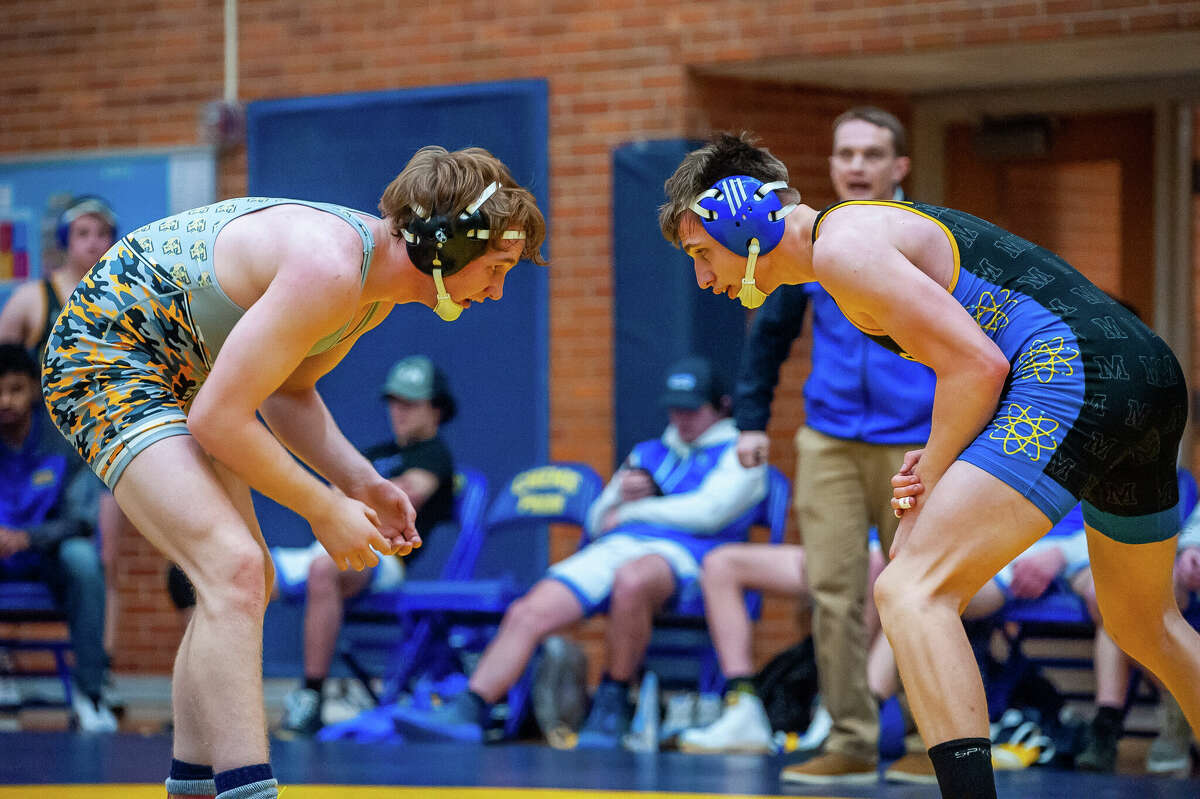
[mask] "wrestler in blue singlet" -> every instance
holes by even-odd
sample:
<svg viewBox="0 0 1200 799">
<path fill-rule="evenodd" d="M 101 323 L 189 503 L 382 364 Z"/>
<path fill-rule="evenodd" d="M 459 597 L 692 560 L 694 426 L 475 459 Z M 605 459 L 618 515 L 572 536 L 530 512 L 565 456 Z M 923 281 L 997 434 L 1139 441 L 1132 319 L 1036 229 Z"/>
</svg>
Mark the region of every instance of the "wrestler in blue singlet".
<svg viewBox="0 0 1200 799">
<path fill-rule="evenodd" d="M 1116 541 L 1135 543 L 1164 540 L 1178 533 L 1176 455 L 1187 415 L 1187 393 L 1182 370 L 1166 343 L 1129 311 L 1057 255 L 984 220 L 956 210 L 910 202 L 851 201 L 828 207 L 817 216 L 813 229 L 814 243 L 825 215 L 846 204 L 875 204 L 903 209 L 936 222 L 945 231 L 954 253 L 954 272 L 948 289 L 1006 356 L 1012 366 L 995 417 L 959 457 L 986 470 L 1031 500 L 1054 523 L 1081 498 L 1086 522 Z M 896 343 L 880 331 L 863 330 L 881 344 L 899 353 Z"/>
</svg>

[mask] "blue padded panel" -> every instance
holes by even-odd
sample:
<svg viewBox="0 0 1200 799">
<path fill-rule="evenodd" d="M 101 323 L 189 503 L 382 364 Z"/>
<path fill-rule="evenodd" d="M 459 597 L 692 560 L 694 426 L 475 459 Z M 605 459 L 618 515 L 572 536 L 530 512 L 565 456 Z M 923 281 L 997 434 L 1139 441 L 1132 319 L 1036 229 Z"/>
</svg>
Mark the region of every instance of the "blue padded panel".
<svg viewBox="0 0 1200 799">
<path fill-rule="evenodd" d="M 419 147 L 434 143 L 452 149 L 478 145 L 486 148 L 507 163 L 517 181 L 533 190 L 544 213 L 548 210 L 547 85 L 544 79 L 252 102 L 247 109 L 249 194 L 336 202 L 376 214 L 379 195 Z M 502 302 L 473 306 L 451 325 L 442 321 L 421 305 L 398 306 L 380 326 L 363 337 L 344 361 L 318 384 L 323 397 L 351 442 L 361 448 L 386 439 L 390 433 L 379 389 L 391 364 L 409 354 L 426 354 L 444 369 L 459 406 L 459 415 L 442 432 L 456 458 L 476 465 L 495 486 L 527 463 L 546 460 L 548 445 L 548 270 L 523 263 L 508 276 Z M 266 655 L 267 674 L 299 674 L 299 611 L 272 606 L 268 611 Z M 257 495 L 255 504 L 269 545 L 300 546 L 312 540 L 302 519 Z M 543 539 L 518 554 L 531 571 L 545 567 L 549 545 Z"/>
<path fill-rule="evenodd" d="M 745 334 L 746 313 L 738 303 L 697 289 L 691 259 L 663 239 L 657 224 L 657 208 L 665 199 L 663 184 L 685 156 L 700 143 L 687 140 L 640 141 L 616 148 L 613 155 L 614 358 L 615 459 L 623 458 L 637 442 L 660 435 L 667 417 L 656 401 L 666 371 L 673 362 L 691 353 L 707 356 L 716 363 L 732 385 Z"/>
</svg>

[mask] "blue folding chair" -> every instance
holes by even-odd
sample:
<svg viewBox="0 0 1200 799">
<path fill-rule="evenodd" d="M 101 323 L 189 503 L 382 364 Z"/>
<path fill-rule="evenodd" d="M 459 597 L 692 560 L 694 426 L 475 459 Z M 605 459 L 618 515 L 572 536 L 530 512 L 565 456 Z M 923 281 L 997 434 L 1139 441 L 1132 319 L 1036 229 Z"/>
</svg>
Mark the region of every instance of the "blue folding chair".
<svg viewBox="0 0 1200 799">
<path fill-rule="evenodd" d="M 555 461 L 518 472 L 495 497 L 488 512 L 486 522 L 488 543 L 499 550 L 521 545 L 531 535 L 544 536 L 548 524 L 572 525 L 583 533 L 588 511 L 603 489 L 603 479 L 586 463 Z M 499 578 L 517 590 L 509 597 L 498 597 L 492 604 L 480 603 L 482 625 L 456 626 L 455 633 L 466 649 L 481 650 L 490 641 L 507 606 L 543 575 L 547 564 L 536 564 L 536 575 L 526 574 L 519 579 L 502 573 Z M 515 737 L 525 716 L 531 691 L 535 663 L 531 662 L 519 680 L 509 690 L 505 705 L 504 733 L 508 737 Z M 489 558 L 487 569 L 493 569 L 498 558 Z M 493 582 L 494 577 L 483 582 Z"/>
<path fill-rule="evenodd" d="M 395 589 L 365 594 L 351 601 L 346 608 L 344 633 L 340 640 L 339 657 L 376 703 L 390 701 L 406 686 L 414 671 L 424 663 L 433 633 L 433 623 L 429 617 L 420 617 L 420 611 L 442 604 L 469 572 L 482 532 L 483 513 L 487 495 L 487 479 L 479 470 L 459 466 L 455 476 L 454 517 L 458 529 L 452 545 L 442 559 L 436 551 L 425 552 L 422 557 L 434 562 L 442 560 L 439 579 L 408 579 Z M 385 691 L 382 699 L 375 691 L 373 684 L 374 672 L 365 663 L 366 658 L 381 651 L 390 653 L 385 668 Z M 440 530 L 432 539 L 435 545 L 449 539 L 452 530 Z"/>
<path fill-rule="evenodd" d="M 390 731 L 389 708 L 418 675 L 435 681 L 462 670 L 464 655 L 482 650 L 493 636 L 506 608 L 528 588 L 521 576 L 505 569 L 505 562 L 515 558 L 481 558 L 492 547 L 514 553 L 531 549 L 521 536 L 544 535 L 546 524 L 559 523 L 583 526 L 586 512 L 602 488 L 602 480 L 589 465 L 571 462 L 552 462 L 521 471 L 509 479 L 493 500 L 482 522 L 461 533 L 440 580 L 407 581 L 394 592 L 363 597 L 368 606 L 406 620 L 410 625 L 396 653 L 381 706 L 359 718 L 323 729 L 317 736 L 323 740 L 361 736 L 357 732 L 367 726 L 369 737 L 380 738 Z M 528 672 L 510 691 L 506 703 L 505 735 L 515 735 L 520 724 L 531 687 Z"/>
<path fill-rule="evenodd" d="M 35 669 L 22 669 L 13 675 L 23 677 L 58 676 L 63 688 L 63 702 L 44 701 L 37 704 L 56 707 L 71 707 L 73 688 L 66 656 L 72 649 L 66 626 L 66 618 L 46 585 L 39 581 L 0 581 L 0 625 L 14 628 L 6 635 L 0 636 L 0 648 L 17 651 L 48 650 L 54 658 L 55 670 Z M 44 624 L 48 622 L 60 625 L 62 630 L 37 636 L 22 634 L 21 627 L 26 624 Z"/>
<path fill-rule="evenodd" d="M 658 661 L 665 666 L 680 665 L 679 669 L 666 668 L 659 676 L 672 683 L 669 671 L 677 671 L 689 676 L 695 672 L 698 690 L 702 693 L 715 693 L 721 690 L 724 680 L 707 626 L 702 593 L 698 591 L 688 596 L 681 596 L 654 618 L 654 633 L 646 654 L 646 661 Z M 768 544 L 783 544 L 791 493 L 790 480 L 775 466 L 768 466 L 768 492 L 755 510 L 754 525 L 766 527 L 769 531 Z M 758 591 L 746 591 L 745 595 L 746 607 L 750 618 L 756 622 L 761 616 L 762 598 Z"/>
</svg>

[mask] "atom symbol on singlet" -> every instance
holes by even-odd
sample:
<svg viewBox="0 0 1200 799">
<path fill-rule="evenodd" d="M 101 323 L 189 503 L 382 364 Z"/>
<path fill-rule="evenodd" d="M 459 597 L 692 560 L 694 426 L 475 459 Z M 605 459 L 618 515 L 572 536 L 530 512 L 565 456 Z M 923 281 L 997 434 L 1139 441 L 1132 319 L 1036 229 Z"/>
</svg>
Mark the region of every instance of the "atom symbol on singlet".
<svg viewBox="0 0 1200 799">
<path fill-rule="evenodd" d="M 1006 312 L 1017 304 L 1018 300 L 1010 298 L 1012 292 L 1008 289 L 1002 289 L 999 293 L 1000 299 L 990 291 L 985 291 L 981 294 L 977 303 L 970 307 L 969 311 L 984 331 L 997 332 L 1006 326 L 1010 320 Z"/>
<path fill-rule="evenodd" d="M 995 427 L 989 434 L 990 439 L 1002 441 L 1004 453 L 1011 456 L 1021 452 L 1034 461 L 1039 460 L 1043 451 L 1054 451 L 1058 446 L 1051 434 L 1059 427 L 1059 423 L 1033 410 L 1032 406 L 1023 407 L 1011 402 L 1006 410 L 994 420 Z"/>
<path fill-rule="evenodd" d="M 1049 340 L 1034 340 L 1029 348 L 1017 358 L 1017 379 L 1028 379 L 1035 376 L 1039 383 L 1049 383 L 1056 375 L 1070 376 L 1075 372 L 1070 362 L 1079 356 L 1079 351 L 1066 345 L 1064 338 L 1059 336 Z"/>
</svg>

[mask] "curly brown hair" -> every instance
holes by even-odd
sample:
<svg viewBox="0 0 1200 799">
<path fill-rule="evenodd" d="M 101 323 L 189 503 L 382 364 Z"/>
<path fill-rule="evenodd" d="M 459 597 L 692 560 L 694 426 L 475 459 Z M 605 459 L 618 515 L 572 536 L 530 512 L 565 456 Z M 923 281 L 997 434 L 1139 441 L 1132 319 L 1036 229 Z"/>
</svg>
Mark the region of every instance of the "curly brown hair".
<svg viewBox="0 0 1200 799">
<path fill-rule="evenodd" d="M 455 151 L 432 145 L 420 148 L 383 193 L 379 205 L 380 215 L 389 220 L 392 234 L 399 237 L 414 215 L 413 206 L 448 215 L 460 212 L 476 199 L 491 182 L 499 182 L 500 188 L 481 206 L 493 231 L 522 230 L 526 233 L 522 257 L 540 265 L 546 264 L 539 251 L 546 234 L 545 220 L 531 192 L 517 184 L 507 167 L 487 150 L 475 146 Z M 499 249 L 502 240 L 498 235 L 488 239 L 488 248 Z"/>
</svg>

